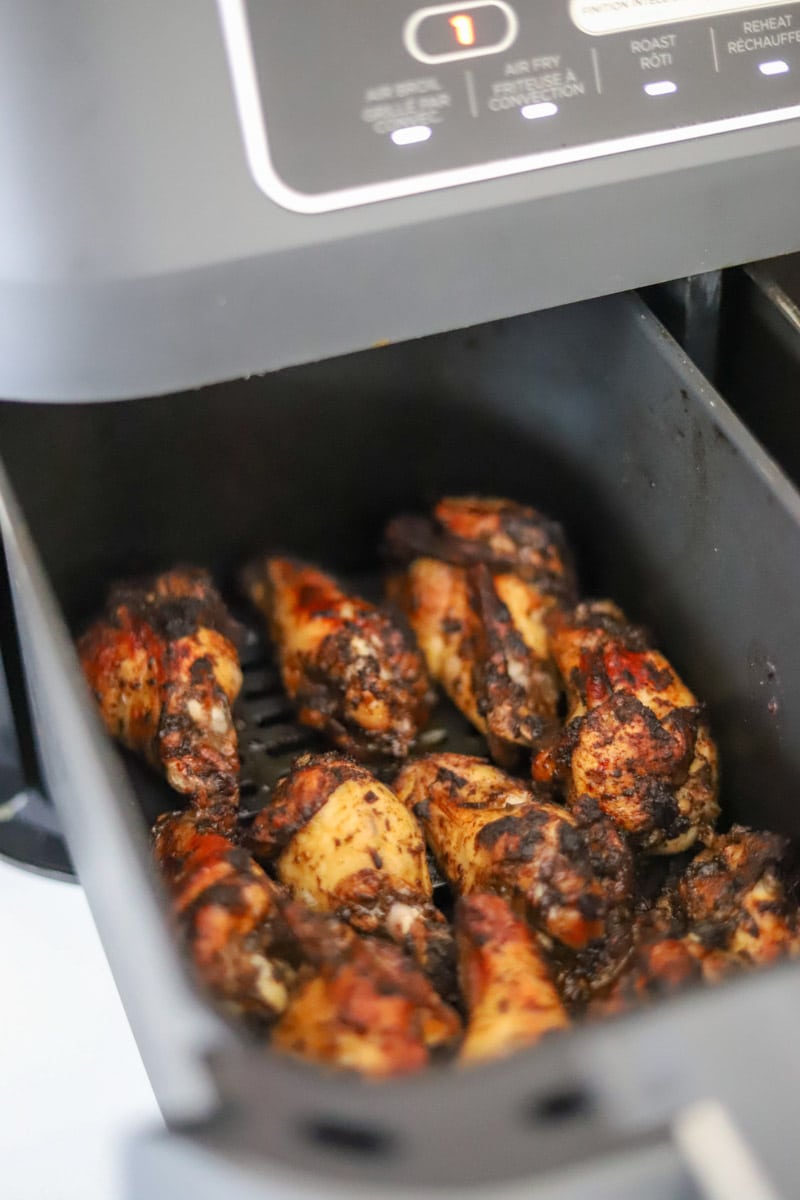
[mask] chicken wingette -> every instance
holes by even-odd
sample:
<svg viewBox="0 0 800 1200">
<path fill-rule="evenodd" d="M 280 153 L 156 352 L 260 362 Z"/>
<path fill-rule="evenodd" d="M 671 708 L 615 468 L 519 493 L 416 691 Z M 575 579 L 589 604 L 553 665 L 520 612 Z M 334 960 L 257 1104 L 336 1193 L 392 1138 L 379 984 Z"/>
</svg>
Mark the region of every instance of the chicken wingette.
<svg viewBox="0 0 800 1200">
<path fill-rule="evenodd" d="M 299 900 L 316 910 L 336 913 L 360 931 L 385 935 L 406 949 L 443 991 L 448 992 L 454 967 L 454 947 L 447 923 L 432 903 L 432 890 L 423 835 L 417 819 L 392 791 L 361 765 L 336 753 L 300 756 L 289 774 L 277 783 L 269 804 L 254 819 L 250 843 L 257 857 L 274 861 L 277 875 Z"/>
<path fill-rule="evenodd" d="M 523 784 L 482 759 L 454 754 L 438 754 L 415 760 L 401 769 L 394 785 L 396 793 L 418 815 L 441 870 L 459 895 L 486 890 L 505 895 L 528 916 L 545 943 L 566 952 L 575 969 L 567 987 L 578 990 L 600 986 L 615 972 L 628 950 L 632 915 L 632 861 L 626 842 L 596 804 L 588 799 L 569 810 L 536 800 Z"/>
<path fill-rule="evenodd" d="M 173 907 L 184 942 L 199 977 L 212 994 L 230 1010 L 264 1021 L 271 1021 L 285 1009 L 296 972 L 285 951 L 287 939 L 281 911 L 282 898 L 279 890 L 249 855 L 218 830 L 216 822 L 196 810 L 161 815 L 154 828 L 154 852 L 173 902 Z"/>
<path fill-rule="evenodd" d="M 556 725 L 559 685 L 549 649 L 546 617 L 550 609 L 573 599 L 574 579 L 560 528 L 532 509 L 507 500 L 466 497 L 441 500 L 430 519 L 401 517 L 389 525 L 386 535 L 387 554 L 397 566 L 388 578 L 388 596 L 406 612 L 432 675 L 476 728 L 486 736 L 492 758 L 509 766 L 521 752 L 552 737 Z"/>
<path fill-rule="evenodd" d="M 551 646 L 568 694 L 568 721 L 557 747 L 540 751 L 533 763 L 533 781 L 546 786 L 556 781 L 564 785 L 569 803 L 591 796 L 640 850 L 662 854 L 677 853 L 709 837 L 719 813 L 717 754 L 702 707 L 662 654 L 651 648 L 643 631 L 629 624 L 621 611 L 609 601 L 582 602 L 572 613 L 551 612 Z"/>
<path fill-rule="evenodd" d="M 286 916 L 307 958 L 316 963 L 313 974 L 303 977 L 272 1034 L 272 1044 L 283 1051 L 317 1063 L 377 1078 L 416 1072 L 454 1047 L 462 1028 L 458 1015 L 437 993 L 427 978 L 397 946 L 368 937 L 361 937 L 334 918 L 298 910 L 293 914 L 289 905 Z"/>
<path fill-rule="evenodd" d="M 247 595 L 266 618 L 277 649 L 284 686 L 295 705 L 299 722 L 322 732 L 339 748 L 359 757 L 369 755 L 406 756 L 431 708 L 433 697 L 424 662 L 409 633 L 384 610 L 341 590 L 335 581 L 315 567 L 283 558 L 260 559 L 245 570 L 243 580 Z"/>
<path fill-rule="evenodd" d="M 547 1033 L 568 1027 L 569 1021 L 544 956 L 525 922 L 515 914 L 506 900 L 498 895 L 478 893 L 459 899 L 456 909 L 456 930 L 461 984 L 468 1014 L 466 1033 L 459 1055 L 462 1062 L 476 1062 L 504 1056 L 538 1041 Z"/>
<path fill-rule="evenodd" d="M 127 747 L 139 753 L 165 774 L 170 785 L 201 809 L 233 808 L 238 801 L 238 746 L 231 708 L 243 680 L 235 644 L 236 628 L 206 571 L 182 567 L 140 583 L 122 584 L 111 589 L 104 614 L 79 640 L 77 651 L 108 731 Z"/>
<path fill-rule="evenodd" d="M 784 882 L 781 869 L 788 847 L 788 840 L 777 834 L 755 831 L 735 824 L 727 834 L 716 836 L 707 847 L 697 854 L 666 899 L 672 914 L 684 922 L 693 939 L 706 949 L 725 952 L 746 967 L 770 963 L 778 958 L 800 954 L 800 920 L 797 903 Z"/>
</svg>

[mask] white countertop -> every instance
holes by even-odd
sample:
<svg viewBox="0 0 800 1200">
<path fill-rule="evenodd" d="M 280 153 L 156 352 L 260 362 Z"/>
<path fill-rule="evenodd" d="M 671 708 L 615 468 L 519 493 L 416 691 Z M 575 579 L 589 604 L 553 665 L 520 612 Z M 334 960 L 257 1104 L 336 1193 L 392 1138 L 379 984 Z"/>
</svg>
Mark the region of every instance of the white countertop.
<svg viewBox="0 0 800 1200">
<path fill-rule="evenodd" d="M 139 1131 L 161 1125 L 161 1118 L 81 888 L 71 883 L 51 881 L 0 861 L 0 1165 L 0 1192 L 6 1200 L 122 1200 L 122 1149 L 127 1139 Z"/>
</svg>

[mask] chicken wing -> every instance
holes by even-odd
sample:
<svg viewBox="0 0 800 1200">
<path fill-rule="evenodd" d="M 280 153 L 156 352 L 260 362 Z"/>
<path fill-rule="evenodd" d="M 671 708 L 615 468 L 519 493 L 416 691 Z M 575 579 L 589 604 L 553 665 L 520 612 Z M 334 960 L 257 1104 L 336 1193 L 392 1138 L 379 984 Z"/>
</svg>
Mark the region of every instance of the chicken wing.
<svg viewBox="0 0 800 1200">
<path fill-rule="evenodd" d="M 549 1032 L 568 1027 L 569 1021 L 545 959 L 524 921 L 514 914 L 507 901 L 499 895 L 476 894 L 460 899 L 456 909 L 456 926 L 461 984 L 469 1016 L 465 1039 L 459 1052 L 462 1062 L 474 1062 L 501 1057 L 538 1041 Z"/>
<path fill-rule="evenodd" d="M 504 499 L 448 498 L 437 504 L 432 519 L 400 518 L 390 524 L 386 534 L 387 551 L 392 560 L 403 567 L 388 577 L 388 595 L 406 611 L 431 673 L 470 721 L 487 737 L 492 757 L 508 766 L 518 757 L 520 748 L 529 748 L 552 736 L 556 723 L 559 686 L 549 650 L 546 617 L 551 608 L 573 597 L 574 579 L 560 528 L 533 510 Z"/>
<path fill-rule="evenodd" d="M 268 806 L 255 818 L 250 842 L 257 856 L 275 860 L 278 876 L 296 897 L 313 909 L 336 913 L 362 932 L 384 934 L 405 948 L 444 992 L 449 990 L 454 969 L 454 947 L 447 923 L 432 903 L 432 890 L 421 827 L 409 809 L 365 768 L 336 753 L 304 756 L 296 761 L 291 772 L 278 783 Z"/>
<path fill-rule="evenodd" d="M 626 843 L 596 804 L 587 799 L 570 810 L 536 800 L 523 784 L 482 759 L 454 754 L 437 754 L 411 762 L 402 769 L 395 782 L 395 792 L 421 819 L 430 845 L 445 876 L 460 894 L 487 890 L 509 896 L 517 906 L 523 908 L 546 943 L 573 953 L 574 972 L 569 982 L 569 991 L 588 986 L 601 986 L 617 968 L 628 949 L 631 920 L 632 862 Z"/>
<path fill-rule="evenodd" d="M 202 809 L 230 807 L 238 802 L 238 748 L 231 707 L 241 687 L 242 677 L 234 639 L 237 629 L 205 571 L 183 567 L 146 581 L 116 586 L 109 594 L 105 614 L 79 639 L 78 650 L 84 672 L 96 698 L 107 729 L 116 738 L 166 774 L 169 784 Z"/>
<path fill-rule="evenodd" d="M 338 747 L 357 756 L 379 754 L 404 758 L 428 715 L 434 698 L 421 656 L 410 635 L 384 611 L 341 590 L 332 578 L 311 566 L 281 558 L 267 558 L 254 563 L 244 572 L 244 585 L 251 600 L 266 617 L 278 651 L 284 687 L 296 706 L 299 722 L 324 732 Z"/>
<path fill-rule="evenodd" d="M 332 917 L 299 912 L 286 914 L 308 957 L 316 962 L 316 972 L 301 983 L 273 1032 L 272 1044 L 283 1051 L 337 1069 L 353 1070 L 371 1078 L 412 1073 L 430 1064 L 432 1057 L 452 1049 L 461 1031 L 457 1013 L 441 999 L 422 972 L 394 945 L 354 934 Z"/>
<path fill-rule="evenodd" d="M 550 616 L 552 650 L 568 693 L 568 722 L 557 748 L 540 751 L 533 763 L 533 780 L 545 786 L 558 779 L 565 783 L 569 802 L 590 795 L 638 847 L 651 853 L 668 854 L 688 849 L 698 837 L 707 839 L 719 814 L 717 753 L 701 706 L 664 657 L 650 647 L 643 632 L 627 623 L 623 613 L 608 600 L 582 603 L 570 615 L 554 611 Z"/>
<path fill-rule="evenodd" d="M 268 1022 L 285 1010 L 295 975 L 294 967 L 282 952 L 287 940 L 281 909 L 282 898 L 278 888 L 245 851 L 239 849 L 202 813 L 191 811 L 161 815 L 154 829 L 154 851 L 164 879 L 173 897 L 173 906 L 183 938 L 200 979 L 229 1010 Z"/>
<path fill-rule="evenodd" d="M 672 912 L 685 922 L 695 940 L 705 949 L 727 952 L 746 966 L 767 964 L 781 957 L 800 953 L 800 921 L 797 904 L 782 878 L 781 868 L 788 846 L 787 840 L 778 834 L 754 831 L 735 824 L 729 833 L 717 836 L 691 862 L 668 899 Z"/>
</svg>

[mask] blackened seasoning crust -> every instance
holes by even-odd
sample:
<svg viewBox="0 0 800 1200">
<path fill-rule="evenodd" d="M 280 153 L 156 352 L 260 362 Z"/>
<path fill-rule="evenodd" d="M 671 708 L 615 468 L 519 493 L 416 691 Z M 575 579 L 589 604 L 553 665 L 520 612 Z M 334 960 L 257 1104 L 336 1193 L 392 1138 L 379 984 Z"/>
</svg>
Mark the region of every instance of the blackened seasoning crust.
<svg viewBox="0 0 800 1200">
<path fill-rule="evenodd" d="M 403 768 L 394 784 L 400 797 L 422 817 L 427 838 L 440 868 L 459 895 L 488 890 L 507 896 L 525 913 L 548 944 L 559 949 L 571 973 L 570 991 L 577 996 L 583 988 L 602 985 L 618 968 L 628 950 L 632 911 L 632 860 L 625 841 L 597 805 L 590 801 L 578 803 L 572 812 L 553 804 L 538 802 L 521 783 L 483 760 L 443 753 L 420 759 Z M 591 963 L 591 983 L 585 964 Z"/>
<path fill-rule="evenodd" d="M 238 801 L 238 745 L 230 707 L 241 688 L 241 671 L 233 638 L 238 633 L 207 573 L 193 568 L 179 568 L 151 579 L 112 588 L 105 613 L 80 639 L 77 651 L 109 732 L 164 772 L 170 785 L 202 809 L 234 808 Z"/>
<path fill-rule="evenodd" d="M 552 651 L 568 692 L 568 722 L 559 744 L 545 749 L 533 761 L 533 779 L 542 788 L 555 783 L 564 786 L 570 803 L 580 796 L 591 796 L 637 846 L 654 853 L 675 853 L 711 836 L 719 810 L 717 757 L 704 710 L 665 658 L 649 646 L 642 631 L 628 625 L 621 611 L 608 600 L 582 603 L 571 613 L 554 610 L 550 615 Z"/>
<path fill-rule="evenodd" d="M 429 713 L 434 698 L 421 655 L 414 644 L 412 635 L 386 612 L 341 590 L 333 579 L 311 566 L 286 559 L 273 558 L 257 561 L 244 572 L 244 587 L 253 603 L 266 617 L 278 651 L 284 687 L 294 702 L 300 722 L 324 733 L 337 747 L 357 756 L 383 755 L 404 758 Z"/>
</svg>

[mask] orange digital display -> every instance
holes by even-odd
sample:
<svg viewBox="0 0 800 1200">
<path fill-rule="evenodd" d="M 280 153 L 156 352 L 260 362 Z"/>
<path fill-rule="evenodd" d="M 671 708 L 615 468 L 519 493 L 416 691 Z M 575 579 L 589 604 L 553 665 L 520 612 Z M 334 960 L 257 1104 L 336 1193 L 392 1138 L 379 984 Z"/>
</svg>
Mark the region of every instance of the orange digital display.
<svg viewBox="0 0 800 1200">
<path fill-rule="evenodd" d="M 457 14 L 449 17 L 449 24 L 453 28 L 457 42 L 461 46 L 468 47 L 474 45 L 476 40 L 474 22 L 472 17 L 467 14 Z"/>
</svg>

